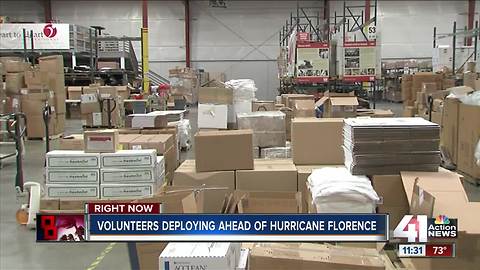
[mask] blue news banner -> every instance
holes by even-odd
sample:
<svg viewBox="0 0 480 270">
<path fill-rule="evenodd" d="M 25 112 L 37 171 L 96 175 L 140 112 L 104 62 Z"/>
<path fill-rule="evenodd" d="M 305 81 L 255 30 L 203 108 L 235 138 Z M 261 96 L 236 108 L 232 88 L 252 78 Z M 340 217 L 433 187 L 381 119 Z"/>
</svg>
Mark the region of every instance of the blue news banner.
<svg viewBox="0 0 480 270">
<path fill-rule="evenodd" d="M 87 214 L 87 240 L 94 241 L 377 241 L 388 241 L 388 215 L 382 214 L 165 214 L 135 215 Z"/>
</svg>

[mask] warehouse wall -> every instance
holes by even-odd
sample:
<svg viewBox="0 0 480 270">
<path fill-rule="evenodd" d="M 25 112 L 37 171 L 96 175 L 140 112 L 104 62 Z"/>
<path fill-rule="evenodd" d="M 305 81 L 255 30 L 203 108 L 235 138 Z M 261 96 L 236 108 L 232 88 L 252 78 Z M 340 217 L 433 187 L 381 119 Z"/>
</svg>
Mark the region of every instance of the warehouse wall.
<svg viewBox="0 0 480 270">
<path fill-rule="evenodd" d="M 192 64 L 197 68 L 203 68 L 210 71 L 225 71 L 228 78 L 253 78 L 259 89 L 258 98 L 273 98 L 278 87 L 276 59 L 278 52 L 278 32 L 291 12 L 295 10 L 296 1 L 227 1 L 228 8 L 210 8 L 207 1 L 191 1 L 191 28 Z M 433 26 L 437 26 L 439 32 L 450 32 L 453 20 L 457 20 L 459 27 L 466 25 L 467 1 L 464 1 L 379 1 L 379 30 L 381 37 L 383 58 L 431 57 Z M 60 22 L 79 24 L 84 26 L 99 25 L 106 27 L 108 32 L 114 35 L 138 36 L 141 25 L 141 1 L 94 1 L 52 0 L 52 14 L 54 19 Z M 184 8 L 181 1 L 149 1 L 149 32 L 151 69 L 166 76 L 169 68 L 184 65 L 184 25 L 183 16 Z M 0 1 L 0 13 L 21 21 L 43 21 L 43 13 L 42 0 L 21 1 L 23 8 L 18 8 L 19 1 Z M 330 1 L 332 16 L 335 9 L 339 14 L 343 14 L 343 1 Z M 301 6 L 321 6 L 323 1 L 300 1 Z M 364 1 L 348 1 L 349 4 L 364 4 Z M 450 44 L 450 39 L 443 39 L 441 43 Z M 476 1 L 477 12 L 480 8 L 480 1 Z"/>
</svg>

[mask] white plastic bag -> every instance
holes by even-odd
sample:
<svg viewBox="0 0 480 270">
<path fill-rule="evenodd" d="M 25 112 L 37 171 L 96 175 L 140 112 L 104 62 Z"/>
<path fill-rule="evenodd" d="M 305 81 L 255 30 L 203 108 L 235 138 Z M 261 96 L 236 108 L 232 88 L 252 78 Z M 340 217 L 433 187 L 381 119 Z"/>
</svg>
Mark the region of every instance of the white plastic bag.
<svg viewBox="0 0 480 270">
<path fill-rule="evenodd" d="M 191 127 L 190 123 L 188 119 L 183 119 L 179 121 L 178 126 L 179 135 L 180 143 L 180 147 L 183 148 L 190 149 L 192 140 L 191 135 Z"/>
</svg>

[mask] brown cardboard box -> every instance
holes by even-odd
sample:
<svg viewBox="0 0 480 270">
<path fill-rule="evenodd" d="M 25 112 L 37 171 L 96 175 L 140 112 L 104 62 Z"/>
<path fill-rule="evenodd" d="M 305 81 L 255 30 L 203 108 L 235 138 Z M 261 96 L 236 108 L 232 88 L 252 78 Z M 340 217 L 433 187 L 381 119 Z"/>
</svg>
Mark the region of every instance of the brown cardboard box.
<svg viewBox="0 0 480 270">
<path fill-rule="evenodd" d="M 254 162 L 254 170 L 236 170 L 236 190 L 259 191 L 297 191 L 297 171 L 295 166 L 290 159 L 281 160 L 283 159 L 272 160 L 256 159 Z"/>
<path fill-rule="evenodd" d="M 123 99 L 121 100 L 129 99 L 131 90 L 132 89 L 128 86 L 115 86 L 118 96 L 119 96 Z"/>
<path fill-rule="evenodd" d="M 62 73 L 56 74 L 58 73 L 47 73 L 47 77 L 46 82 L 48 86 L 48 89 L 55 92 L 56 93 L 61 93 L 65 95 L 66 95 L 65 90 L 65 85 L 64 74 Z"/>
<path fill-rule="evenodd" d="M 315 117 L 315 104 L 314 100 L 309 99 L 307 100 L 294 100 L 293 103 L 293 109 L 294 117 Z"/>
<path fill-rule="evenodd" d="M 286 136 L 286 140 L 289 141 L 291 140 L 291 124 L 293 117 L 293 110 L 287 107 L 283 107 L 278 110 L 282 112 L 285 114 L 285 118 Z"/>
<path fill-rule="evenodd" d="M 419 104 L 426 105 L 427 103 L 427 96 L 425 92 L 417 92 L 416 99 L 416 103 Z"/>
<path fill-rule="evenodd" d="M 390 230 L 393 230 L 398 224 L 403 217 L 405 215 L 409 213 L 409 204 L 405 192 L 401 176 L 399 175 L 376 175 L 371 177 L 372 185 L 377 193 L 381 199 L 381 204 L 378 204 L 377 209 L 377 213 L 385 213 L 390 215 L 389 220 Z"/>
<path fill-rule="evenodd" d="M 472 88 L 475 89 L 475 82 L 478 77 L 477 73 L 473 73 L 469 72 L 470 73 L 465 73 L 463 74 L 464 80 L 464 85 Z"/>
<path fill-rule="evenodd" d="M 476 165 L 476 160 L 474 155 L 477 144 L 480 139 L 480 106 L 469 105 L 461 103 L 459 106 L 458 126 L 457 165 L 457 170 L 458 170 L 474 178 L 480 179 L 480 166 Z"/>
<path fill-rule="evenodd" d="M 452 79 L 444 78 L 442 82 L 442 89 L 447 89 L 453 87 L 455 87 L 455 79 Z"/>
<path fill-rule="evenodd" d="M 55 102 L 54 100 L 54 105 L 57 113 L 59 114 L 63 114 L 66 113 L 66 104 L 65 102 L 66 98 L 66 94 L 62 92 L 56 92 L 54 96 Z"/>
<path fill-rule="evenodd" d="M 287 107 L 292 108 L 293 110 L 294 105 L 294 101 L 297 100 L 314 100 L 315 97 L 313 95 L 297 94 L 288 94 L 286 100 Z"/>
<path fill-rule="evenodd" d="M 84 147 L 85 145 L 84 151 L 87 153 L 112 153 L 116 152 L 119 148 L 119 136 L 118 131 L 111 129 L 107 129 L 105 130 L 98 130 L 94 131 L 94 130 L 84 132 Z"/>
<path fill-rule="evenodd" d="M 426 82 L 422 84 L 422 90 L 421 92 L 428 94 L 437 91 L 441 89 L 437 87 L 439 86 L 436 84 L 438 83 Z"/>
<path fill-rule="evenodd" d="M 84 141 L 83 134 L 73 134 L 71 135 L 65 136 L 59 140 L 59 150 L 74 150 L 83 151 L 84 149 Z"/>
<path fill-rule="evenodd" d="M 200 87 L 198 94 L 198 103 L 209 104 L 232 104 L 233 102 L 233 90 L 229 88 L 221 87 Z"/>
<path fill-rule="evenodd" d="M 437 217 L 439 214 L 458 219 L 458 235 L 455 240 L 445 239 L 431 240 L 445 243 L 455 241 L 456 253 L 455 258 L 446 258 L 440 261 L 429 258 L 417 258 L 413 260 L 402 260 L 402 262 L 408 262 L 407 266 L 413 269 L 425 269 L 429 270 L 438 269 L 476 269 L 480 261 L 480 256 L 474 247 L 480 246 L 480 231 L 478 225 L 478 216 L 472 213 L 480 212 L 480 204 L 476 202 L 469 202 L 467 196 L 460 180 L 457 174 L 445 170 L 434 173 L 416 172 L 402 173 L 402 180 L 406 194 L 411 206 L 410 213 L 429 215 L 429 217 Z"/>
<path fill-rule="evenodd" d="M 140 137 L 140 134 L 138 133 L 134 134 L 119 134 L 119 143 L 121 148 L 127 150 L 125 149 L 130 149 L 129 146 L 130 146 L 130 142 L 139 137 Z"/>
<path fill-rule="evenodd" d="M 253 130 L 253 145 L 260 147 L 268 147 L 285 146 L 286 142 L 286 123 L 285 119 L 286 117 L 284 113 L 276 111 L 270 111 L 266 112 L 258 111 L 257 112 L 237 114 L 237 121 L 238 129 L 249 129 Z"/>
<path fill-rule="evenodd" d="M 332 165 L 344 163 L 344 156 L 342 148 L 343 142 L 343 119 L 337 118 L 324 118 L 320 119 L 314 118 L 297 118 L 292 120 L 292 152 L 293 162 L 297 165 L 330 164 Z"/>
<path fill-rule="evenodd" d="M 6 73 L 19 73 L 24 72 L 26 67 L 25 62 L 21 61 L 9 60 L 7 60 L 3 62 Z"/>
<path fill-rule="evenodd" d="M 39 65 L 40 71 L 48 72 L 50 73 L 63 74 L 64 72 L 64 67 L 63 56 L 61 55 L 54 55 L 50 56 L 47 56 L 39 57 L 38 62 L 39 60 Z"/>
<path fill-rule="evenodd" d="M 84 114 L 99 113 L 101 112 L 99 100 L 98 102 L 98 96 L 95 94 L 82 94 L 81 97 L 81 106 L 80 104 L 81 113 Z"/>
<path fill-rule="evenodd" d="M 198 132 L 195 136 L 195 146 L 196 168 L 198 172 L 211 171 L 230 170 L 253 169 L 253 155 L 252 150 L 253 146 L 252 139 L 253 134 L 252 130 L 230 130 L 226 131 L 212 131 Z"/>
<path fill-rule="evenodd" d="M 334 118 L 338 118 L 355 117 L 356 113 L 357 106 L 359 105 L 358 101 L 356 97 L 330 97 L 325 104 L 324 117 Z"/>
<path fill-rule="evenodd" d="M 404 101 L 413 99 L 412 95 L 411 97 L 412 90 L 411 90 L 413 85 L 412 80 L 412 75 L 411 75 L 406 74 L 402 76 L 401 86 L 402 100 Z"/>
<path fill-rule="evenodd" d="M 259 244 L 255 244 L 251 250 L 248 262 L 248 270 L 263 270 L 268 269 L 285 270 L 289 269 L 308 270 L 320 269 L 324 270 L 343 269 L 368 270 L 376 270 L 385 269 L 385 263 L 376 250 L 372 249 L 325 245 L 321 244 L 299 243 L 263 243 Z"/>
<path fill-rule="evenodd" d="M 21 97 L 22 107 L 22 111 L 28 116 L 26 117 L 31 116 L 42 117 L 44 107 L 47 101 L 49 105 L 54 105 L 53 94 L 52 92 L 43 92 L 41 93 L 28 93 L 28 95 L 22 95 Z M 26 121 L 30 123 L 30 120 Z"/>
<path fill-rule="evenodd" d="M 173 136 L 166 134 L 141 134 L 141 135 L 133 139 L 129 142 L 129 149 L 156 149 L 158 155 L 164 154 L 174 145 Z"/>
<path fill-rule="evenodd" d="M 405 106 L 403 112 L 403 117 L 414 117 L 417 112 L 417 110 L 415 106 Z"/>
<path fill-rule="evenodd" d="M 73 100 L 80 100 L 82 93 L 82 86 L 70 86 L 67 88 L 68 94 L 68 99 Z"/>
<path fill-rule="evenodd" d="M 456 164 L 458 163 L 457 147 L 458 141 L 458 128 L 459 110 L 460 100 L 448 98 L 444 100 L 442 121 L 441 136 L 441 145 L 446 151 L 449 155 L 453 163 Z"/>
<path fill-rule="evenodd" d="M 117 129 L 120 135 L 121 134 L 139 134 L 141 133 L 141 129 L 136 129 L 124 128 L 120 128 L 118 129 Z"/>
<path fill-rule="evenodd" d="M 117 88 L 114 86 L 99 86 L 98 88 L 100 97 L 105 98 L 111 98 L 116 99 L 118 96 Z"/>
<path fill-rule="evenodd" d="M 235 172 L 233 171 L 200 172 L 196 172 L 195 164 L 195 160 L 185 160 L 175 171 L 172 186 L 187 186 L 198 187 L 202 186 L 206 188 L 217 187 L 223 188 L 211 195 L 217 197 L 211 199 L 217 201 L 217 203 L 212 205 L 214 209 L 205 209 L 210 213 L 217 213 L 221 212 L 222 204 L 226 196 L 233 192 L 235 188 Z"/>
<path fill-rule="evenodd" d="M 20 93 L 20 89 L 24 87 L 24 74 L 22 73 L 7 73 L 5 79 L 6 84 L 5 88 L 8 94 L 18 94 Z"/>
<path fill-rule="evenodd" d="M 55 132 L 55 134 L 60 134 L 64 133 L 65 129 L 65 114 L 63 113 L 59 114 L 58 112 L 56 115 Z"/>
<path fill-rule="evenodd" d="M 135 245 L 138 258 L 139 270 L 156 270 L 160 269 L 159 264 L 159 257 L 162 252 L 168 244 L 168 242 L 157 242 L 153 243 L 143 242 L 136 242 Z"/>
<path fill-rule="evenodd" d="M 254 191 L 242 191 L 236 190 L 226 201 L 224 213 L 281 213 L 303 213 L 301 193 L 297 192 L 276 192 Z"/>
<path fill-rule="evenodd" d="M 102 68 L 109 69 L 120 69 L 120 64 L 118 62 L 112 61 L 99 61 L 97 64 L 97 68 L 100 69 L 104 69 Z"/>
<path fill-rule="evenodd" d="M 252 101 L 252 112 L 261 111 L 274 111 L 276 110 L 275 106 L 274 101 Z"/>
<path fill-rule="evenodd" d="M 59 210 L 60 204 L 58 203 L 60 203 L 59 199 L 41 199 L 40 202 L 40 210 Z"/>
<path fill-rule="evenodd" d="M 37 69 L 33 69 L 31 70 L 26 70 L 24 73 L 25 84 L 28 88 L 33 89 L 44 89 L 48 88 L 47 73 L 41 72 Z"/>
<path fill-rule="evenodd" d="M 125 126 L 128 128 L 162 128 L 167 127 L 168 123 L 167 116 L 165 115 L 160 115 L 138 114 L 133 114 L 127 116 L 125 122 Z"/>
<path fill-rule="evenodd" d="M 45 137 L 45 126 L 44 121 L 42 115 L 37 116 L 35 115 L 28 116 L 27 114 L 27 119 L 28 119 L 26 127 L 27 129 L 27 137 L 30 138 L 41 138 Z M 56 120 L 56 116 L 52 115 L 50 119 L 49 126 L 49 135 L 54 135 L 56 130 L 55 126 Z"/>
</svg>

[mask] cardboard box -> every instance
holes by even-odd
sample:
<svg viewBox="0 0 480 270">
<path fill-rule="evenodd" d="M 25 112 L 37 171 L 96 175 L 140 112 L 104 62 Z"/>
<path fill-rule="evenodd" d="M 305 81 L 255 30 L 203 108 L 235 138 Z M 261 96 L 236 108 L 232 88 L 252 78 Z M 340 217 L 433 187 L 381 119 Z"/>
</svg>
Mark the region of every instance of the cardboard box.
<svg viewBox="0 0 480 270">
<path fill-rule="evenodd" d="M 444 101 L 443 110 L 442 122 L 441 135 L 440 137 L 441 141 L 440 143 L 444 150 L 449 154 L 450 158 L 454 164 L 458 164 L 458 154 L 457 150 L 458 140 L 458 129 L 459 109 L 460 101 L 457 99 L 446 98 Z"/>
<path fill-rule="evenodd" d="M 26 67 L 26 63 L 22 61 L 8 60 L 7 60 L 3 62 L 4 68 L 6 73 L 19 73 L 24 72 Z"/>
<path fill-rule="evenodd" d="M 160 173 L 157 167 L 147 167 L 143 168 L 131 168 L 127 169 L 119 168 L 108 168 L 100 170 L 101 176 L 101 184 L 118 184 L 122 183 L 126 184 L 145 183 L 158 183 L 163 182 L 164 172 Z"/>
<path fill-rule="evenodd" d="M 85 145 L 84 151 L 87 153 L 112 153 L 116 152 L 119 148 L 119 136 L 118 131 L 111 129 L 105 129 L 107 130 L 102 130 L 92 131 L 94 130 L 84 132 L 84 147 Z"/>
<path fill-rule="evenodd" d="M 49 210 L 59 210 L 60 205 L 60 201 L 57 199 L 41 199 L 40 202 L 40 211 Z"/>
<path fill-rule="evenodd" d="M 229 104 L 233 104 L 233 90 L 229 88 L 219 87 L 201 87 L 199 88 L 198 97 L 198 103 L 209 104 L 222 104 L 226 105 Z"/>
<path fill-rule="evenodd" d="M 385 263 L 376 250 L 372 249 L 347 247 L 316 244 L 304 243 L 263 243 L 255 245 L 251 250 L 248 270 L 280 269 L 283 270 L 290 269 L 307 270 L 319 269 L 326 270 L 341 269 L 376 270 L 385 269 Z"/>
<path fill-rule="evenodd" d="M 344 163 L 344 157 L 342 148 L 343 142 L 343 119 L 327 118 L 318 119 L 316 118 L 297 118 L 292 120 L 292 154 L 293 162 L 297 165 L 303 165 L 326 164 L 332 165 Z"/>
<path fill-rule="evenodd" d="M 99 61 L 97 64 L 97 68 L 100 69 L 120 69 L 120 64 L 118 62 L 112 61 Z"/>
<path fill-rule="evenodd" d="M 266 147 L 285 146 L 286 142 L 286 130 L 285 126 L 286 122 L 284 113 L 277 111 L 270 111 L 266 112 L 258 111 L 257 112 L 237 114 L 237 119 L 238 129 L 249 129 L 253 130 L 253 146 Z"/>
<path fill-rule="evenodd" d="M 257 214 L 262 213 L 303 213 L 301 193 L 297 192 L 278 192 L 246 191 L 236 191 L 229 197 L 225 213 L 253 213 Z"/>
<path fill-rule="evenodd" d="M 159 257 L 159 269 L 164 270 L 168 270 L 173 269 L 173 265 L 177 269 L 210 269 L 235 270 L 236 264 L 239 254 L 236 254 L 234 245 L 237 245 L 234 243 L 211 242 L 203 243 L 172 243 L 174 242 L 168 244 Z"/>
<path fill-rule="evenodd" d="M 195 166 L 195 160 L 185 160 L 175 171 L 172 184 L 174 186 L 179 186 L 202 187 L 209 188 L 216 187 L 221 188 L 214 192 L 209 193 L 209 197 L 214 203 L 207 205 L 205 210 L 208 213 L 219 213 L 222 209 L 222 204 L 228 194 L 232 193 L 235 188 L 235 171 L 229 171 L 203 172 L 197 172 Z"/>
<path fill-rule="evenodd" d="M 38 57 L 40 71 L 45 72 L 51 73 L 62 74 L 64 73 L 64 65 L 63 56 L 61 55 L 53 55 L 49 56 Z"/>
<path fill-rule="evenodd" d="M 135 198 L 148 196 L 152 196 L 156 191 L 157 187 L 157 183 L 144 183 L 140 184 L 100 184 L 101 194 L 101 199 L 113 199 L 122 198 L 120 199 L 129 198 Z"/>
<path fill-rule="evenodd" d="M 440 89 L 437 84 L 438 83 L 430 83 L 426 82 L 422 84 L 422 90 L 421 92 L 428 94 L 436 91 L 440 90 Z"/>
<path fill-rule="evenodd" d="M 205 128 L 226 129 L 227 127 L 228 105 L 203 104 L 199 103 L 198 106 L 198 128 Z"/>
<path fill-rule="evenodd" d="M 315 117 L 315 105 L 314 100 L 294 100 L 293 105 L 293 109 L 294 117 Z"/>
<path fill-rule="evenodd" d="M 46 184 L 46 196 L 49 198 L 66 198 L 71 199 L 75 198 L 92 199 L 98 199 L 100 195 L 99 192 L 99 185 L 84 184 L 80 185 L 65 184 L 67 185 L 55 184 Z"/>
<path fill-rule="evenodd" d="M 97 169 L 86 169 L 72 168 L 52 169 L 46 168 L 46 183 L 49 184 L 99 184 L 100 182 L 100 171 Z"/>
<path fill-rule="evenodd" d="M 325 104 L 324 117 L 336 118 L 341 117 L 341 118 L 352 117 L 356 117 L 356 110 L 358 105 L 359 105 L 358 101 L 356 97 L 330 97 Z"/>
<path fill-rule="evenodd" d="M 275 105 L 274 101 L 252 101 L 252 112 L 261 111 L 276 111 Z"/>
<path fill-rule="evenodd" d="M 73 134 L 71 135 L 65 136 L 59 140 L 59 150 L 72 150 L 83 151 L 84 147 L 84 141 L 83 134 Z"/>
<path fill-rule="evenodd" d="M 60 169 L 67 168 L 100 168 L 100 155 L 96 153 L 85 153 L 81 151 L 54 150 L 47 153 L 46 156 L 46 168 L 56 168 Z"/>
<path fill-rule="evenodd" d="M 480 166 L 476 164 L 475 150 L 480 139 L 480 106 L 468 105 L 463 103 L 459 105 L 458 127 L 457 164 L 457 170 L 458 170 L 474 178 L 480 179 Z"/>
<path fill-rule="evenodd" d="M 83 94 L 80 96 L 81 104 L 81 112 L 82 114 L 101 113 L 100 103 L 99 103 L 97 94 Z"/>
<path fill-rule="evenodd" d="M 268 160 L 258 159 L 254 161 L 254 170 L 236 170 L 236 190 L 257 191 L 290 191 L 297 192 L 297 169 L 290 159 Z"/>
<path fill-rule="evenodd" d="M 67 88 L 68 94 L 68 99 L 73 100 L 79 100 L 81 99 L 82 91 L 82 86 L 70 86 Z"/>
<path fill-rule="evenodd" d="M 198 132 L 195 136 L 195 146 L 196 168 L 198 172 L 228 170 L 253 169 L 253 154 L 251 150 L 253 146 L 252 139 L 253 132 L 250 130 L 229 130 L 227 131 L 212 131 Z"/>
<path fill-rule="evenodd" d="M 5 88 L 8 94 L 18 94 L 20 93 L 20 89 L 24 87 L 24 74 L 22 73 L 7 73 L 5 79 L 6 85 L 5 83 Z"/>
<path fill-rule="evenodd" d="M 310 99 L 314 100 L 314 96 L 313 95 L 297 94 L 283 94 L 281 95 L 282 99 L 282 103 L 286 105 L 288 107 L 293 109 L 293 100 L 299 100 L 304 99 L 302 100 L 308 99 L 306 100 Z"/>
<path fill-rule="evenodd" d="M 157 242 L 153 243 L 141 242 L 137 242 L 135 243 L 137 255 L 138 258 L 139 270 L 155 270 L 159 269 L 159 261 L 158 259 L 161 253 L 164 249 L 167 246 L 168 242 Z"/>
<path fill-rule="evenodd" d="M 33 69 L 31 70 L 26 70 L 24 73 L 25 84 L 28 88 L 33 89 L 47 89 L 48 87 L 47 74 L 39 71 L 38 69 Z"/>
<path fill-rule="evenodd" d="M 92 113 L 84 114 L 80 115 L 82 116 L 82 124 L 88 127 L 98 127 L 103 125 L 102 117 L 102 113 L 100 112 L 94 112 Z"/>
<path fill-rule="evenodd" d="M 147 150 L 121 150 L 114 153 L 101 153 L 100 155 L 102 168 L 111 167 L 154 167 L 156 163 L 157 157 L 156 150 L 152 149 Z"/>
<path fill-rule="evenodd" d="M 131 142 L 135 139 L 141 136 L 142 135 L 138 133 L 136 134 L 119 134 L 119 140 L 120 148 L 124 150 L 130 149 L 130 142 Z"/>
<path fill-rule="evenodd" d="M 154 114 L 132 114 L 127 116 L 125 122 L 125 126 L 128 128 L 162 128 L 167 127 L 168 123 L 167 117 L 166 115 Z"/>
<path fill-rule="evenodd" d="M 474 89 L 476 89 L 476 87 L 475 82 L 478 77 L 477 73 L 475 72 L 471 72 L 467 73 L 464 73 L 463 76 L 464 77 L 463 79 L 464 85 L 470 87 Z"/>
<path fill-rule="evenodd" d="M 380 198 L 381 203 L 377 205 L 377 213 L 382 213 L 389 214 L 389 220 L 390 230 L 392 230 L 396 227 L 403 217 L 405 215 L 409 213 L 409 204 L 404 188 L 401 176 L 399 175 L 376 175 L 371 178 L 373 188 L 376 192 Z"/>
<path fill-rule="evenodd" d="M 131 136 L 132 140 L 128 143 L 128 149 L 136 150 L 145 149 L 155 149 L 157 152 L 157 156 L 166 153 L 175 143 L 173 140 L 173 136 L 169 134 L 143 134 L 139 136 Z"/>
<path fill-rule="evenodd" d="M 55 73 L 47 73 L 46 84 L 47 82 L 48 89 L 55 92 L 56 93 L 60 93 L 64 95 L 66 95 L 65 90 L 65 83 L 64 74 L 62 73 L 57 74 Z"/>
<path fill-rule="evenodd" d="M 402 101 L 408 100 L 412 100 L 413 97 L 411 96 L 412 90 L 412 75 L 404 75 L 402 76 L 401 87 Z"/>
<path fill-rule="evenodd" d="M 416 107 L 412 106 L 405 106 L 403 112 L 403 117 L 414 117 L 416 115 L 417 111 Z"/>
<path fill-rule="evenodd" d="M 131 90 L 131 87 L 127 86 L 115 86 L 118 96 L 120 96 L 122 100 L 129 99 Z"/>
</svg>

